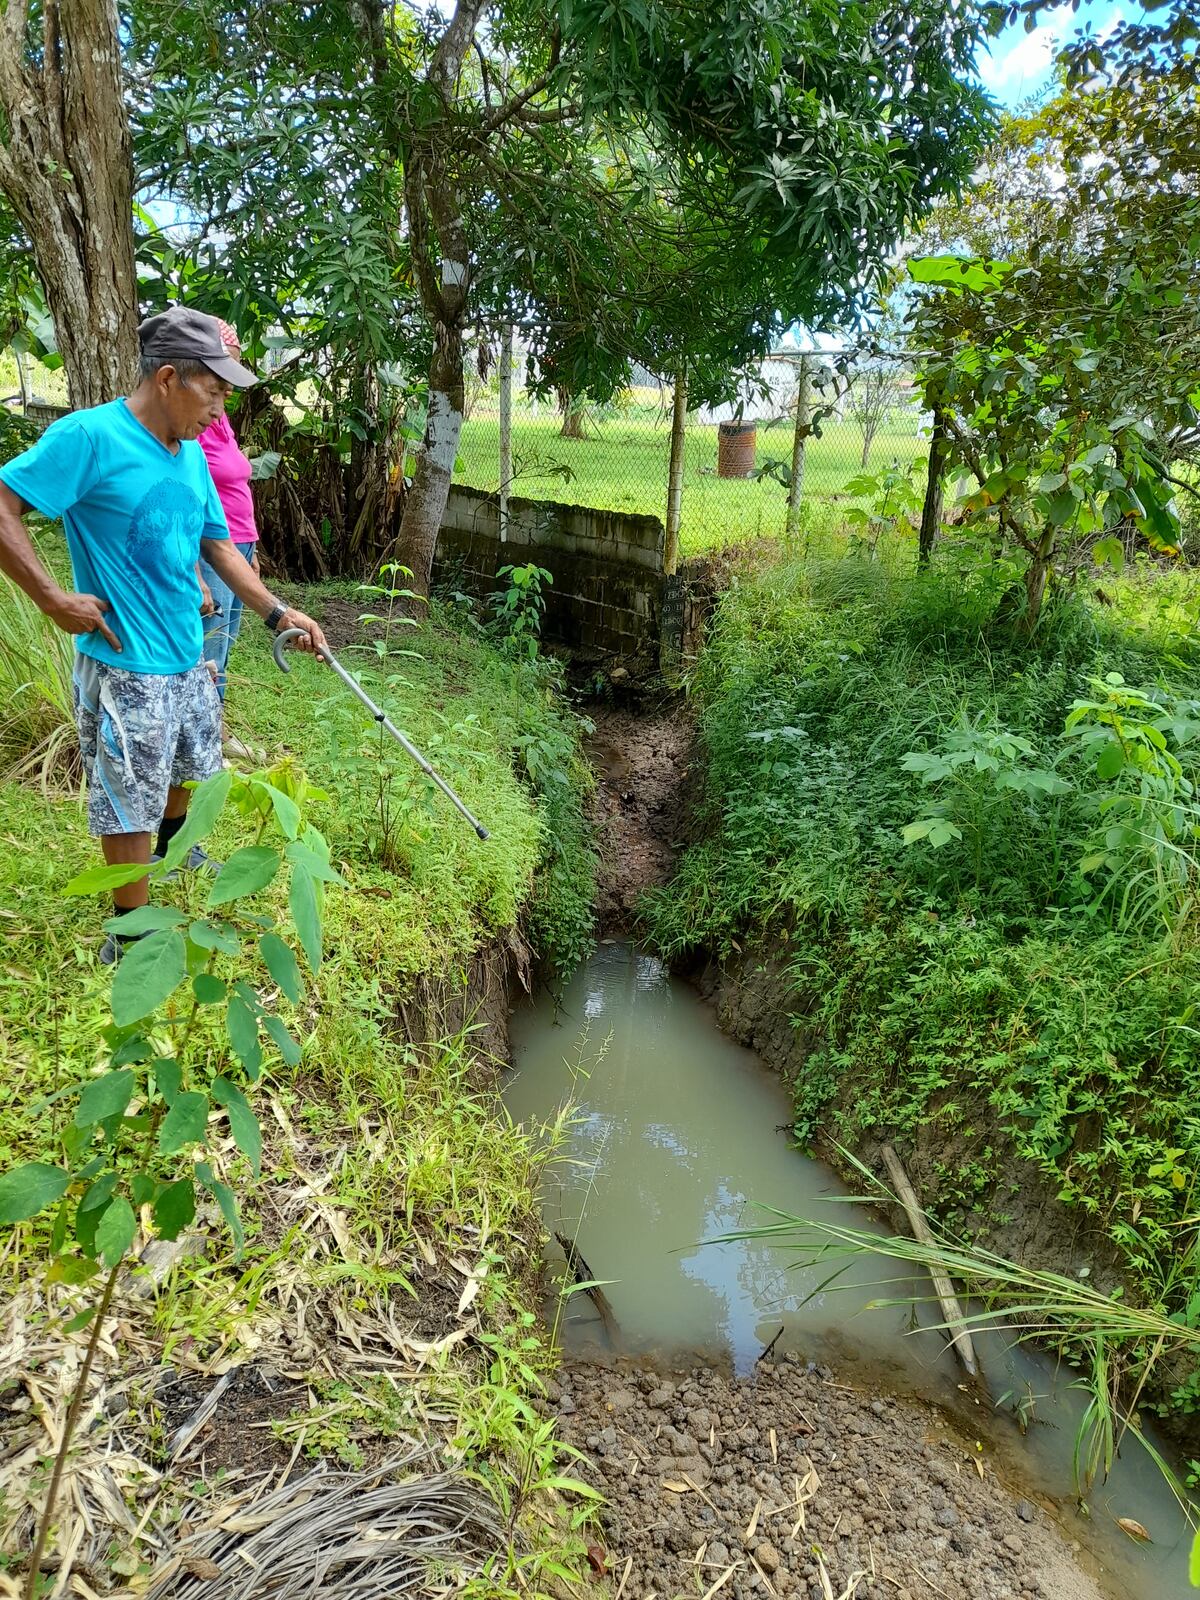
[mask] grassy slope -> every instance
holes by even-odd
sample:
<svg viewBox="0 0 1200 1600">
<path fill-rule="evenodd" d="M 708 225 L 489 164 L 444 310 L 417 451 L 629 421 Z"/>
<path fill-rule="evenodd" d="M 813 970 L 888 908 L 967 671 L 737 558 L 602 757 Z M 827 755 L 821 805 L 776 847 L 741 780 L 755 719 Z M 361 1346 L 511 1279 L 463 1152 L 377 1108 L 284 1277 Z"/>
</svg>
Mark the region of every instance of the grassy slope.
<svg viewBox="0 0 1200 1600">
<path fill-rule="evenodd" d="M 669 454 L 669 419 L 646 414 L 644 406 L 627 415 L 589 423 L 589 438 L 579 441 L 560 438 L 560 421 L 554 417 L 517 416 L 513 424 L 514 493 L 531 498 L 664 516 Z M 787 494 L 777 481 L 717 479 L 717 427 L 690 424 L 686 435 L 681 544 L 685 556 L 759 536 L 777 537 L 783 533 Z M 829 422 L 807 448 L 805 495 L 818 502 L 842 493 L 846 482 L 861 470 L 861 436 L 851 422 Z M 494 491 L 498 483 L 498 419 L 479 407 L 462 429 L 459 480 L 473 487 Z M 870 471 L 879 472 L 896 460 L 911 464 L 924 449 L 907 417 L 880 431 L 871 448 Z M 787 427 L 758 426 L 757 465 L 791 457 L 791 439 Z M 568 466 L 569 478 L 553 469 Z"/>
<path fill-rule="evenodd" d="M 1090 915 L 1073 908 L 1089 897 L 1075 870 L 1097 818 L 1088 808 L 1095 777 L 1062 730 L 1067 712 L 1093 672 L 1118 670 L 1130 684 L 1170 686 L 1190 697 L 1200 688 L 1193 603 L 1174 582 L 1126 583 L 1109 613 L 1068 606 L 1030 645 L 980 627 L 996 597 L 949 572 L 918 583 L 861 562 L 785 565 L 726 595 L 698 684 L 708 762 L 707 835 L 685 855 L 676 882 L 648 908 L 651 931 L 668 952 L 780 939 L 797 1006 L 824 1039 L 796 1086 L 798 1135 L 856 1142 L 897 1134 L 941 1152 L 929 1175 L 953 1221 L 969 1229 L 1002 1224 L 1027 1161 L 1082 1222 L 1080 1260 L 1117 1261 L 1140 1296 L 1173 1312 L 1195 1315 L 1190 1217 L 1200 1168 L 1200 1038 L 1192 1024 L 1200 962 L 1191 925 L 1172 946 L 1152 924 L 1119 930 L 1111 901 Z M 981 825 L 941 851 L 902 843 L 903 828 L 920 814 L 930 792 L 901 764 L 908 750 L 929 750 L 965 717 L 1022 734 L 1074 787 L 1053 801 L 968 783 L 958 816 Z M 1187 1411 L 1198 1403 L 1194 1378 L 1174 1398 Z M 1194 780 L 1195 746 L 1179 751 Z"/>
<path fill-rule="evenodd" d="M 427 628 L 402 640 L 422 657 L 392 661 L 374 687 L 493 832 L 482 845 L 409 765 L 385 759 L 394 824 L 383 838 L 376 813 L 380 767 L 373 728 L 314 662 L 297 660 L 287 680 L 271 664 L 264 630 L 254 625 L 236 649 L 231 697 L 234 725 L 275 758 L 289 752 L 332 797 L 312 810 L 352 887 L 327 894 L 327 962 L 297 1072 L 275 1065 L 259 1090 L 260 1115 L 270 1135 L 264 1186 L 247 1194 L 248 1251 L 234 1266 L 226 1235 L 213 1240 L 213 1259 L 182 1268 L 179 1290 L 154 1307 L 152 1339 L 251 1360 L 259 1336 L 301 1295 L 321 1327 L 387 1311 L 404 1328 L 452 1330 L 462 1279 L 452 1260 L 483 1264 L 484 1283 L 463 1323 L 479 1317 L 473 1340 L 434 1360 L 402 1405 L 384 1370 L 342 1384 L 316 1375 L 305 1420 L 307 1449 L 357 1461 L 431 1409 L 456 1458 L 507 1492 L 518 1472 L 537 1482 L 552 1461 L 526 1405 L 545 1354 L 532 1339 L 525 1286 L 536 1165 L 532 1147 L 508 1125 L 486 1069 L 481 1075 L 467 1036 L 418 1052 L 392 1026 L 395 1002 L 420 978 L 461 974 L 479 945 L 522 918 L 541 942 L 565 957 L 586 938 L 589 866 L 579 804 L 583 775 L 572 726 L 538 673 L 448 631 Z M 110 977 L 94 961 L 103 907 L 61 897 L 59 885 L 96 857 L 80 802 L 0 783 L 0 1063 L 7 1091 L 0 1112 L 0 1167 L 56 1151 L 58 1110 L 44 1099 L 96 1060 Z M 284 1231 L 271 1222 L 315 1176 L 351 1244 L 313 1251 L 317 1225 Z M 31 1283 L 45 1237 L 36 1224 L 2 1255 L 6 1294 Z M 540 796 L 523 779 L 531 748 L 542 757 Z M 171 897 L 198 905 L 204 884 L 184 879 Z M 212 841 L 215 854 L 239 844 L 228 827 Z M 493 1593 L 506 1594 L 501 1560 Z"/>
</svg>

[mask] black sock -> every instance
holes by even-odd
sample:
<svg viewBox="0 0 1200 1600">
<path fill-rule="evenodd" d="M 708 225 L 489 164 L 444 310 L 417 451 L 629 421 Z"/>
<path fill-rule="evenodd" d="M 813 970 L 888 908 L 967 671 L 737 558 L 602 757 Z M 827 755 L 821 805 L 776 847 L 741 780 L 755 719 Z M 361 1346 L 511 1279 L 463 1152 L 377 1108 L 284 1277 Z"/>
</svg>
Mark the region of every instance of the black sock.
<svg viewBox="0 0 1200 1600">
<path fill-rule="evenodd" d="M 156 854 L 161 857 L 165 855 L 171 841 L 184 825 L 186 818 L 186 813 L 174 818 L 164 817 L 161 821 L 156 844 Z"/>
<path fill-rule="evenodd" d="M 141 937 L 139 934 L 122 933 L 118 930 L 114 936 L 121 945 L 125 946 Z M 125 908 L 118 904 L 114 898 L 113 904 L 115 918 L 122 918 L 127 915 L 130 910 L 135 908 Z"/>
</svg>

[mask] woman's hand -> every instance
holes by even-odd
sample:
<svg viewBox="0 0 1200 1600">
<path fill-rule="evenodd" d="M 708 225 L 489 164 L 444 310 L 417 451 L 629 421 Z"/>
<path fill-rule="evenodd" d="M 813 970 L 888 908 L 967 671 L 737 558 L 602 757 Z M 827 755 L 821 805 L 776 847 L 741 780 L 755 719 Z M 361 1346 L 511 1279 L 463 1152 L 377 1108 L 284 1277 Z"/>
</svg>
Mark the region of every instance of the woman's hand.
<svg viewBox="0 0 1200 1600">
<path fill-rule="evenodd" d="M 200 613 L 202 617 L 209 617 L 216 613 L 217 608 L 210 589 L 203 579 L 199 579 L 201 595 Z"/>
<path fill-rule="evenodd" d="M 261 577 L 261 570 L 258 549 L 258 542 L 254 543 L 250 563 L 251 571 L 257 576 Z"/>
</svg>

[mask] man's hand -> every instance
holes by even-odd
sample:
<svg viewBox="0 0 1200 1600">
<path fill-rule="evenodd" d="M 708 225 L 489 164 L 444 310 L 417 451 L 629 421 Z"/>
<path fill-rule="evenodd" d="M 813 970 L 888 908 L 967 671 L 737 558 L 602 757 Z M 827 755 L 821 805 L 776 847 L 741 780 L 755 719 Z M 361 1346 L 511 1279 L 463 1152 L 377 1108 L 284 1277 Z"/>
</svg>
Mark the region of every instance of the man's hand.
<svg viewBox="0 0 1200 1600">
<path fill-rule="evenodd" d="M 261 577 L 261 568 L 258 550 L 258 543 L 254 542 L 250 563 L 251 570 L 257 577 Z"/>
<path fill-rule="evenodd" d="M 103 619 L 109 608 L 108 602 L 97 596 L 87 593 L 79 594 L 60 591 L 51 604 L 45 607 L 46 614 L 59 627 L 72 635 L 83 635 L 98 631 L 115 651 L 121 651 L 122 645 Z"/>
<path fill-rule="evenodd" d="M 287 608 L 274 630 L 277 634 L 287 629 L 301 629 L 305 636 L 294 641 L 295 647 L 302 651 L 315 653 L 328 648 L 325 636 L 319 624 L 302 612 L 294 608 Z"/>
</svg>

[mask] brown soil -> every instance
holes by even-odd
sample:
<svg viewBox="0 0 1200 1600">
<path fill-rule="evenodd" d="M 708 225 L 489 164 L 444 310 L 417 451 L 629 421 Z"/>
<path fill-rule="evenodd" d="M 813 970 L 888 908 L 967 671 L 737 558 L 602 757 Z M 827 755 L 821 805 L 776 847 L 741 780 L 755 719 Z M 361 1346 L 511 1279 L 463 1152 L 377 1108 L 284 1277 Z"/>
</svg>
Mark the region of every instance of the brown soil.
<svg viewBox="0 0 1200 1600">
<path fill-rule="evenodd" d="M 628 1365 L 571 1364 L 551 1391 L 563 1434 L 593 1459 L 585 1475 L 606 1495 L 607 1565 L 629 1600 L 705 1593 L 728 1572 L 719 1592 L 731 1600 L 777 1595 L 815 1600 L 1079 1600 L 1099 1600 L 1103 1590 L 1076 1565 L 1075 1554 L 1041 1507 L 1011 1494 L 968 1440 L 931 1406 L 843 1388 L 828 1370 L 788 1357 L 776 1365 L 762 1362 L 750 1378 L 738 1380 L 704 1367 L 667 1375 Z"/>
<path fill-rule="evenodd" d="M 682 798 L 687 780 L 692 739 L 691 721 L 684 706 L 678 703 L 643 713 L 606 705 L 588 712 L 596 728 L 586 744 L 598 780 L 592 811 L 601 857 L 598 879 L 596 909 L 600 933 L 610 934 L 631 928 L 638 899 L 648 889 L 666 882 L 673 870 L 683 824 Z"/>
</svg>

